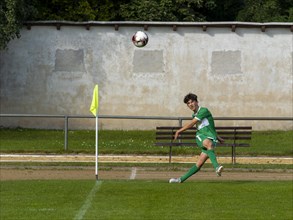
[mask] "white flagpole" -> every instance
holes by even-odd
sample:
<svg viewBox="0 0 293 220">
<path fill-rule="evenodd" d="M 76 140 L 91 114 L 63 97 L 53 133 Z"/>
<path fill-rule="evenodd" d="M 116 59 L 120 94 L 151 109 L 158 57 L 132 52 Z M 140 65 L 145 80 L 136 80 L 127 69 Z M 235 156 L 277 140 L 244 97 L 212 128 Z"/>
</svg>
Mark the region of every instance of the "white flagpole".
<svg viewBox="0 0 293 220">
<path fill-rule="evenodd" d="M 98 180 L 98 85 L 96 85 L 93 92 L 93 97 L 90 108 L 90 112 L 96 117 L 96 125 L 95 132 L 96 130 L 95 147 L 96 147 L 95 152 L 95 170 L 96 180 Z"/>
<path fill-rule="evenodd" d="M 96 156 L 95 161 L 95 170 L 96 180 L 98 180 L 98 112 L 96 115 L 96 137 L 95 141 L 96 145 L 95 143 L 96 147 L 96 153 L 95 158 Z"/>
</svg>

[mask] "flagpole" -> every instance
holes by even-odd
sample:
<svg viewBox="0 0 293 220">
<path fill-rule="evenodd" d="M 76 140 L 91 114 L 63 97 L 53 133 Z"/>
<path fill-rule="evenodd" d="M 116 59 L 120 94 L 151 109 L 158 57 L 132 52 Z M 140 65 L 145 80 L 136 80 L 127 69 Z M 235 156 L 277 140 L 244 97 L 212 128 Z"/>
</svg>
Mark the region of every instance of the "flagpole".
<svg viewBox="0 0 293 220">
<path fill-rule="evenodd" d="M 93 92 L 93 96 L 90 108 L 90 112 L 95 116 L 96 120 L 96 125 L 95 129 L 96 133 L 95 142 L 95 170 L 96 180 L 98 180 L 98 103 L 99 101 L 98 84 L 96 84 Z"/>
<path fill-rule="evenodd" d="M 96 114 L 96 136 L 95 140 L 96 146 L 96 153 L 95 158 L 96 156 L 95 161 L 95 170 L 96 180 L 98 180 L 98 114 Z"/>
</svg>

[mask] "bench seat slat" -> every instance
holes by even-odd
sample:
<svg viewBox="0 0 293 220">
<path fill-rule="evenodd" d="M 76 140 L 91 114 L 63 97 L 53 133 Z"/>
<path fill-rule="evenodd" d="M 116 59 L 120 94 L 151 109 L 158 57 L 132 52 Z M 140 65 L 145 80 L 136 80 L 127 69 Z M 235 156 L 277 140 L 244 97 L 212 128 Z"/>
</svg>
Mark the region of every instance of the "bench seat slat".
<svg viewBox="0 0 293 220">
<path fill-rule="evenodd" d="M 217 131 L 217 134 L 220 135 L 243 135 L 247 134 L 250 135 L 253 133 L 250 131 L 235 131 L 237 132 L 231 131 Z"/>
<path fill-rule="evenodd" d="M 235 130 L 233 129 L 238 130 L 252 130 L 252 126 L 216 126 L 215 129 L 218 130 Z M 159 126 L 155 128 L 158 130 L 177 130 L 181 128 L 183 127 L 177 126 L 173 126 L 175 127 L 169 126 L 171 127 L 165 126 Z M 194 127 L 190 128 L 187 130 L 196 130 L 196 128 Z"/>
<path fill-rule="evenodd" d="M 230 136 L 220 136 L 225 140 L 251 140 L 251 137 L 249 136 L 234 137 Z M 158 136 L 157 135 L 156 140 L 168 140 L 173 139 L 173 136 Z M 195 142 L 195 136 L 189 137 L 184 136 L 182 137 L 179 136 L 177 139 L 178 140 L 194 140 Z"/>
<path fill-rule="evenodd" d="M 236 135 L 247 134 L 251 135 L 253 133 L 250 131 L 234 131 L 236 132 L 232 131 L 217 131 L 217 134 L 222 135 Z M 176 130 L 165 131 L 165 130 L 163 131 L 157 131 L 156 134 L 157 135 L 171 134 L 175 134 L 176 132 Z M 185 131 L 181 133 L 181 135 L 190 134 L 195 134 L 196 132 L 196 130 L 192 131 Z"/>
<path fill-rule="evenodd" d="M 246 130 L 238 130 L 234 131 L 232 130 L 228 130 L 222 131 L 224 130 L 220 130 L 216 133 L 228 134 L 232 134 L 245 133 L 251 134 L 253 132 Z M 175 133 L 177 131 L 176 129 L 172 130 L 160 130 L 158 128 L 156 133 L 171 133 L 171 132 Z M 196 133 L 196 129 L 195 129 L 191 131 L 190 130 L 190 129 L 187 130 L 181 133 Z"/>
<path fill-rule="evenodd" d="M 155 143 L 155 146 L 183 146 L 181 147 L 188 146 L 192 146 L 196 147 L 197 146 L 196 143 L 190 143 L 192 142 L 184 143 L 166 142 L 163 142 L 159 143 Z M 227 143 L 225 144 L 217 144 L 217 147 L 230 147 L 234 146 L 239 147 L 248 147 L 251 145 L 242 143 L 240 144 Z"/>
</svg>

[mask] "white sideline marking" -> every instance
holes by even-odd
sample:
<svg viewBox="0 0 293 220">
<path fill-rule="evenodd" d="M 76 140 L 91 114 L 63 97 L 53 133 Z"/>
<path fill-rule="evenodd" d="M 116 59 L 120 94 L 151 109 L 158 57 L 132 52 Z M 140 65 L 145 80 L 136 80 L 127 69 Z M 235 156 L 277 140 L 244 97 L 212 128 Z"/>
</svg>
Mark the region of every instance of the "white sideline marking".
<svg viewBox="0 0 293 220">
<path fill-rule="evenodd" d="M 102 181 L 96 181 L 95 185 L 94 186 L 88 195 L 83 205 L 79 210 L 77 214 L 74 218 L 74 220 L 82 220 L 87 211 L 91 206 L 92 201 L 96 193 L 100 188 L 102 183 Z"/>
<path fill-rule="evenodd" d="M 137 169 L 138 168 L 134 167 L 133 166 L 131 174 L 130 179 L 132 179 L 132 180 L 136 178 Z"/>
</svg>

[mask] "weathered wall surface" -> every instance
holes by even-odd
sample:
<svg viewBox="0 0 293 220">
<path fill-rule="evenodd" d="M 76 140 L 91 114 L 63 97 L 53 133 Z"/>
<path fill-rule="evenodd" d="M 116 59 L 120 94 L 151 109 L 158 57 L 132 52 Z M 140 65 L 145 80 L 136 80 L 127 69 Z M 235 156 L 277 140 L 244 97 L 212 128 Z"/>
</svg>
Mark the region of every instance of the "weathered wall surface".
<svg viewBox="0 0 293 220">
<path fill-rule="evenodd" d="M 59 31 L 53 26 L 32 26 L 30 30 L 24 28 L 21 32 L 21 38 L 11 41 L 7 51 L 0 51 L 1 113 L 30 114 L 47 114 L 90 115 L 89 109 L 94 84 L 99 83 L 100 108 L 99 113 L 103 115 L 178 116 L 188 116 L 192 114 L 182 102 L 185 93 L 192 92 L 197 94 L 201 105 L 208 107 L 216 117 L 289 117 L 293 116 L 292 101 L 292 54 L 293 36 L 290 28 L 267 28 L 264 33 L 258 28 L 239 27 L 234 32 L 228 27 L 209 27 L 205 32 L 199 27 L 180 27 L 175 31 L 168 26 L 149 26 L 146 32 L 149 36 L 149 44 L 143 48 L 136 48 L 130 40 L 134 32 L 143 28 L 132 26 L 121 26 L 117 31 L 111 25 L 92 27 L 87 31 L 84 26 L 62 26 Z M 63 126 L 62 120 L 51 120 L 20 118 L 1 118 L 1 126 L 58 127 Z M 141 128 L 147 129 L 161 123 L 152 121 L 126 121 L 102 120 L 99 125 L 103 128 L 116 128 L 120 129 Z M 292 122 L 278 123 L 255 122 L 232 122 L 238 124 L 253 124 L 255 129 L 292 129 Z M 92 128 L 94 120 L 73 120 L 70 126 L 78 128 Z"/>
</svg>

